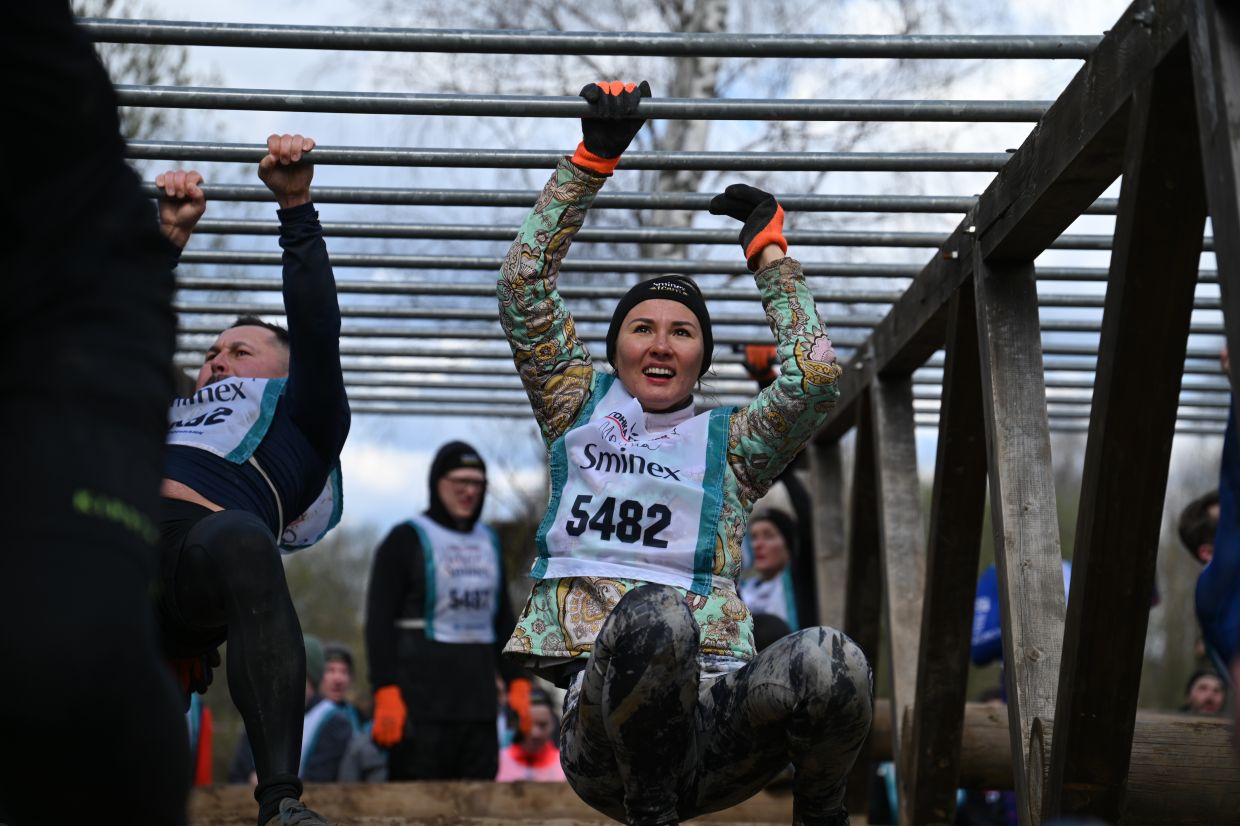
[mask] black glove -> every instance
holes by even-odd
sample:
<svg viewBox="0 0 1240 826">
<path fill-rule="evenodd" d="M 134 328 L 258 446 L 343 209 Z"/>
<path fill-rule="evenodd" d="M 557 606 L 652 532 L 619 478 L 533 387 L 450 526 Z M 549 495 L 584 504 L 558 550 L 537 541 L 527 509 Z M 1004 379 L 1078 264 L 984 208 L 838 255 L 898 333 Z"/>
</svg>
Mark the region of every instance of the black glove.
<svg viewBox="0 0 1240 826">
<path fill-rule="evenodd" d="M 709 206 L 710 214 L 727 215 L 745 223 L 738 236 L 750 271 L 757 270 L 757 258 L 766 246 L 776 243 L 786 254 L 787 243 L 782 234 L 784 212 L 774 196 L 754 187 L 743 184 L 734 184 L 727 187 L 724 193 L 714 197 Z"/>
<path fill-rule="evenodd" d="M 609 176 L 613 172 L 621 156 L 644 124 L 645 119 L 635 116 L 641 99 L 652 97 L 648 82 L 642 81 L 640 85 L 618 81 L 603 84 L 590 83 L 578 94 L 594 107 L 596 114 L 582 119 L 583 138 L 572 159 L 575 164 Z"/>
</svg>

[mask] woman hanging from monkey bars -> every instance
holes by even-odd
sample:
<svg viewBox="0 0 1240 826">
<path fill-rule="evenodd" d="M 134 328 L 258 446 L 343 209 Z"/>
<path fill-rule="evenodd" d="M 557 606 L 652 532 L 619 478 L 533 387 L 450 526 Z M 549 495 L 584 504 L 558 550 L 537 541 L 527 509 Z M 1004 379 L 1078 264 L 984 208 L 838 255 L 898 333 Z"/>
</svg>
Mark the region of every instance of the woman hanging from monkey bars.
<svg viewBox="0 0 1240 826">
<path fill-rule="evenodd" d="M 615 373 L 596 371 L 555 286 L 560 264 L 595 196 L 644 122 L 636 113 L 650 86 L 616 82 L 586 86 L 580 94 L 593 106 L 575 155 L 561 160 L 502 264 L 498 287 L 500 318 L 551 458 L 551 501 L 538 533 L 535 586 L 505 650 L 567 690 L 560 746 L 565 774 L 581 798 L 603 813 L 631 824 L 667 824 L 734 805 L 758 791 L 790 762 L 795 766 L 794 823 L 845 825 L 844 782 L 870 728 L 872 697 L 870 670 L 863 652 L 839 630 L 815 626 L 791 635 L 754 657 L 751 618 L 735 587 L 749 510 L 818 428 L 835 402 L 840 368 L 797 261 L 786 256 L 782 210 L 773 196 L 746 185 L 733 185 L 711 202 L 711 212 L 742 220 L 741 242 L 777 342 L 783 374 L 743 409 L 695 410 L 692 391 L 712 360 L 710 315 L 697 284 L 677 274 L 656 277 L 633 286 L 614 310 L 607 338 L 607 357 Z"/>
</svg>

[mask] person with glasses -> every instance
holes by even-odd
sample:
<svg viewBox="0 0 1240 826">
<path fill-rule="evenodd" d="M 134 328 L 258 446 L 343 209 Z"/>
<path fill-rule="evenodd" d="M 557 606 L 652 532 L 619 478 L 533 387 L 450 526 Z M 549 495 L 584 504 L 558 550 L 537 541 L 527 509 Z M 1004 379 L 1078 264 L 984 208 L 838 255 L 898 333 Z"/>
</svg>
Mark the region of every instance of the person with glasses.
<svg viewBox="0 0 1240 826">
<path fill-rule="evenodd" d="M 372 739 L 388 750 L 390 780 L 493 779 L 497 773 L 499 748 L 495 704 L 497 671 L 510 683 L 516 680 L 515 695 L 529 694 L 521 669 L 503 662 L 499 652 L 515 626 L 499 541 L 493 530 L 479 522 L 487 485 L 485 462 L 473 447 L 459 440 L 442 446 L 433 460 L 429 477 L 429 507 L 421 514 L 394 527 L 375 552 L 367 600 L 366 637 L 371 685 L 375 687 Z"/>
</svg>

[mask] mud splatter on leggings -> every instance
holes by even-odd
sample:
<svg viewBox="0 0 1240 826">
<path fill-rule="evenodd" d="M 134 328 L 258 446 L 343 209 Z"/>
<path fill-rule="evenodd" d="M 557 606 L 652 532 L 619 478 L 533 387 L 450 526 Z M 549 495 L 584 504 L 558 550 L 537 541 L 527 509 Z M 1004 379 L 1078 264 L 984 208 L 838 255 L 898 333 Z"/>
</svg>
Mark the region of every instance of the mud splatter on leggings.
<svg viewBox="0 0 1240 826">
<path fill-rule="evenodd" d="M 790 763 L 795 767 L 793 824 L 847 824 L 843 803 L 846 777 L 869 731 L 873 693 L 869 666 L 862 651 L 842 633 L 826 627 L 804 629 L 770 646 L 742 669 L 715 678 L 701 679 L 698 655 L 699 630 L 685 601 L 673 588 L 647 584 L 624 595 L 602 627 L 587 668 L 574 680 L 566 699 L 561 739 L 562 760 L 569 782 L 584 801 L 610 817 L 633 825 L 666 824 L 730 807 L 755 793 Z"/>
</svg>

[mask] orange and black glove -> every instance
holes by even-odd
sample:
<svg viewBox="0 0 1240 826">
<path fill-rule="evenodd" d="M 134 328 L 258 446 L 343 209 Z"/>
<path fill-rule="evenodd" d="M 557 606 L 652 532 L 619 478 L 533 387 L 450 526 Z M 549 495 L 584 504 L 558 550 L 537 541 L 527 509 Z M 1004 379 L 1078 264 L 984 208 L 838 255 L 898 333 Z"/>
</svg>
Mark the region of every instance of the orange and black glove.
<svg viewBox="0 0 1240 826">
<path fill-rule="evenodd" d="M 203 654 L 176 658 L 169 660 L 185 701 L 185 708 L 189 710 L 191 693 L 205 694 L 213 678 L 213 668 L 220 667 L 221 659 L 217 648 Z"/>
<path fill-rule="evenodd" d="M 372 739 L 377 745 L 386 748 L 396 745 L 403 738 L 407 712 L 399 687 L 395 685 L 387 685 L 377 689 L 374 694 L 374 715 L 372 727 Z"/>
<path fill-rule="evenodd" d="M 776 378 L 774 367 L 778 360 L 776 346 L 768 344 L 748 344 L 743 347 L 745 369 L 761 388 L 769 386 Z"/>
<path fill-rule="evenodd" d="M 593 106 L 595 114 L 581 119 L 583 138 L 572 158 L 574 164 L 604 175 L 612 174 L 621 156 L 644 124 L 645 118 L 635 116 L 641 99 L 652 97 L 648 82 L 643 81 L 638 85 L 616 81 L 588 84 L 578 94 Z"/>
<path fill-rule="evenodd" d="M 785 213 L 774 196 L 759 189 L 743 184 L 734 184 L 727 187 L 724 193 L 714 197 L 709 204 L 710 214 L 730 216 L 745 223 L 739 236 L 749 270 L 756 271 L 760 254 L 770 244 L 777 244 L 785 254 L 788 246 L 782 232 Z"/>
<path fill-rule="evenodd" d="M 530 680 L 525 678 L 517 678 L 512 680 L 508 688 L 508 705 L 516 714 L 518 718 L 518 729 L 522 735 L 528 735 L 532 726 L 532 722 L 530 710 L 531 690 L 532 688 Z"/>
</svg>

